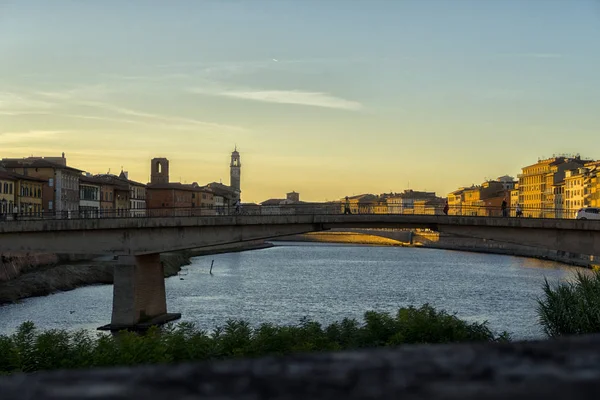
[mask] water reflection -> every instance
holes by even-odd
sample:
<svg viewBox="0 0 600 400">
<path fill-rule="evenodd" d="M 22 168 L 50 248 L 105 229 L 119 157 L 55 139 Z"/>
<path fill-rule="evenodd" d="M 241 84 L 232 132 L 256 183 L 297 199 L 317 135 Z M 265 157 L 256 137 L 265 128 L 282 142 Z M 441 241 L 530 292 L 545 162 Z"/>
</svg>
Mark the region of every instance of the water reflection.
<svg viewBox="0 0 600 400">
<path fill-rule="evenodd" d="M 545 276 L 552 282 L 569 278 L 576 269 L 553 262 L 497 255 L 426 249 L 348 245 L 281 243 L 272 248 L 247 252 L 212 255 L 195 258 L 192 264 L 184 268 L 183 281 L 177 276 L 166 280 L 169 310 L 183 313 L 183 321 L 193 322 L 203 329 L 211 329 L 231 318 L 243 318 L 254 324 L 265 322 L 284 324 L 297 323 L 304 315 L 326 324 L 347 317 L 361 318 L 366 310 L 396 311 L 398 307 L 428 303 L 458 314 L 462 318 L 474 321 L 488 320 L 493 329 L 511 331 L 519 338 L 533 338 L 541 335 L 535 312 L 536 300 Z M 105 285 L 82 288 L 41 298 L 28 299 L 19 304 L 0 307 L 0 333 L 13 331 L 23 321 L 32 320 L 41 328 L 93 329 L 107 322 L 111 316 L 112 286 Z M 214 259 L 212 275 L 208 272 Z"/>
</svg>

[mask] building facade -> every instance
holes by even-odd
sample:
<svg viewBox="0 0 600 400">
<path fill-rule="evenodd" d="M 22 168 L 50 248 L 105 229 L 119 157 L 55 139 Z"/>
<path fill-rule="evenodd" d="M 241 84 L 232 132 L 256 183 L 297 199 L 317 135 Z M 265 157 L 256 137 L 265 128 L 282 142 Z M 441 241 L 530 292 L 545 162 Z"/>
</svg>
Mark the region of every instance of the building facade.
<svg viewBox="0 0 600 400">
<path fill-rule="evenodd" d="M 151 183 L 146 187 L 147 195 L 148 216 L 188 216 L 192 215 L 192 208 L 194 208 L 194 199 L 196 190 L 190 186 L 179 183 Z"/>
<path fill-rule="evenodd" d="M 15 195 L 16 185 L 16 180 L 14 176 L 10 173 L 4 170 L 0 169 L 0 220 L 6 219 L 8 216 L 12 216 L 16 205 L 16 199 Z"/>
<path fill-rule="evenodd" d="M 579 169 L 566 171 L 564 182 L 564 207 L 563 218 L 575 218 L 578 210 L 586 205 L 584 200 L 586 185 L 586 175 L 587 171 L 584 167 Z"/>
<path fill-rule="evenodd" d="M 554 194 L 554 185 L 563 180 L 565 176 L 565 171 L 571 170 L 581 167 L 591 160 L 583 160 L 578 156 L 572 157 L 560 156 L 542 160 L 541 159 L 536 163 L 522 168 L 522 173 L 518 175 L 519 181 L 519 202 L 523 209 L 523 215 L 526 217 L 553 217 L 556 215 Z"/>
<path fill-rule="evenodd" d="M 17 184 L 16 201 L 20 214 L 27 216 L 34 216 L 38 217 L 42 215 L 43 205 L 42 195 L 43 191 L 43 187 L 46 182 L 42 179 L 17 175 Z"/>
<path fill-rule="evenodd" d="M 84 175 L 80 177 L 80 195 L 79 216 L 82 218 L 99 218 L 101 215 L 101 189 L 102 183 L 98 178 L 94 178 L 90 175 Z"/>
<path fill-rule="evenodd" d="M 100 217 L 112 217 L 116 216 L 115 207 L 115 185 L 110 183 L 99 180 L 100 184 Z"/>
<path fill-rule="evenodd" d="M 119 178 L 121 181 L 127 184 L 129 191 L 129 215 L 132 217 L 144 217 L 146 214 L 147 205 L 146 204 L 146 185 L 129 179 L 127 171 L 121 171 Z"/>
<path fill-rule="evenodd" d="M 236 197 L 234 201 L 241 201 L 241 162 L 240 155 L 236 147 L 231 155 L 230 170 L 230 187 L 234 192 Z"/>
<path fill-rule="evenodd" d="M 31 157 L 19 159 L 3 159 L 1 164 L 8 170 L 27 177 L 31 177 L 41 179 L 46 182 L 43 186 L 42 195 L 42 202 L 44 211 L 53 215 L 57 218 L 69 218 L 77 212 L 79 208 L 79 181 L 82 171 L 68 166 L 67 161 L 63 153 L 62 157 Z"/>
</svg>

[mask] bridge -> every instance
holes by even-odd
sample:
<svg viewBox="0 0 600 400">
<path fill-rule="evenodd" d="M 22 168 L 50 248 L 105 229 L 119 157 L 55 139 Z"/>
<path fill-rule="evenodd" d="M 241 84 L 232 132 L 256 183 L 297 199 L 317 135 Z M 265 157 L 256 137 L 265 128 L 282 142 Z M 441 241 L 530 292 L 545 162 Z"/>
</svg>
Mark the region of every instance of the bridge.
<svg viewBox="0 0 600 400">
<path fill-rule="evenodd" d="M 181 315 L 167 313 L 163 267 L 160 261 L 160 253 L 306 233 L 339 228 L 379 228 L 408 229 L 423 228 L 460 236 L 485 239 L 576 253 L 600 255 L 600 221 L 580 220 L 431 215 L 365 214 L 357 215 L 322 214 L 303 215 L 256 215 L 74 219 L 27 220 L 0 223 L 0 252 L 48 252 L 92 255 L 111 254 L 118 256 L 118 264 L 115 268 L 112 319 L 108 329 L 123 329 L 173 320 Z"/>
</svg>

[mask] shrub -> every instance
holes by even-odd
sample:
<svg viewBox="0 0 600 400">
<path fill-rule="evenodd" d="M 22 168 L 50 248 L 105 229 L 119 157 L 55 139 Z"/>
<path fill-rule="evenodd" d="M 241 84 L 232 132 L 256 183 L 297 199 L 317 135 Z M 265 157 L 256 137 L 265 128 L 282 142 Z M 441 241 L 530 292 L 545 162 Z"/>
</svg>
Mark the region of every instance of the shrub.
<svg viewBox="0 0 600 400">
<path fill-rule="evenodd" d="M 97 334 L 93 335 L 85 331 L 70 333 L 64 330 L 55 330 L 39 332 L 31 322 L 23 323 L 14 335 L 6 336 L 0 335 L 0 373 L 28 372 L 53 369 L 119 366 L 190 361 L 213 360 L 242 357 L 255 357 L 267 355 L 282 355 L 303 352 L 329 351 L 390 346 L 412 343 L 442 343 L 472 341 L 501 341 L 509 339 L 507 333 L 496 337 L 485 323 L 468 323 L 442 311 L 437 311 L 427 304 L 419 308 L 402 308 L 394 315 L 370 311 L 365 313 L 363 325 L 352 319 L 345 319 L 324 328 L 318 323 L 305 318 L 296 326 L 278 326 L 271 324 L 263 324 L 255 328 L 245 321 L 228 320 L 224 326 L 215 328 L 210 334 L 188 323 L 166 326 L 161 329 L 154 327 L 142 334 L 123 331 L 116 335 Z"/>
<path fill-rule="evenodd" d="M 540 323 L 545 333 L 550 337 L 575 334 L 596 333 L 600 332 L 600 272 L 584 273 L 577 271 L 574 281 L 559 283 L 553 286 L 546 279 L 543 286 L 543 297 L 538 300 L 537 311 Z"/>
</svg>

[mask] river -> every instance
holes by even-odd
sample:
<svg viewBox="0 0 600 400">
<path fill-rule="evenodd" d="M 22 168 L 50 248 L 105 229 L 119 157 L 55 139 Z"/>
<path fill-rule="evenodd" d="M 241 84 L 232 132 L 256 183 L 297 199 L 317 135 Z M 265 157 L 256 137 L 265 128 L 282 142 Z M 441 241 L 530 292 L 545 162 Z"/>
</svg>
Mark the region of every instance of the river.
<svg viewBox="0 0 600 400">
<path fill-rule="evenodd" d="M 429 249 L 310 243 L 278 242 L 275 247 L 260 250 L 195 257 L 192 264 L 183 268 L 181 275 L 166 279 L 168 310 L 182 313 L 182 320 L 196 323 L 199 327 L 209 330 L 231 318 L 247 320 L 253 324 L 268 322 L 293 325 L 305 316 L 323 323 L 328 323 L 348 317 L 360 319 L 366 310 L 394 312 L 398 307 L 428 303 L 471 321 L 488 321 L 495 331 L 508 330 L 517 340 L 542 337 L 535 310 L 537 296 L 541 295 L 541 286 L 545 277 L 554 282 L 571 278 L 576 268 L 553 262 L 499 255 Z M 27 320 L 33 321 L 39 328 L 94 329 L 108 322 L 111 314 L 112 285 L 98 285 L 26 300 L 0 308 L 0 334 L 12 333 L 18 325 Z M 210 263 L 214 260 L 213 275 L 209 274 Z"/>
</svg>

